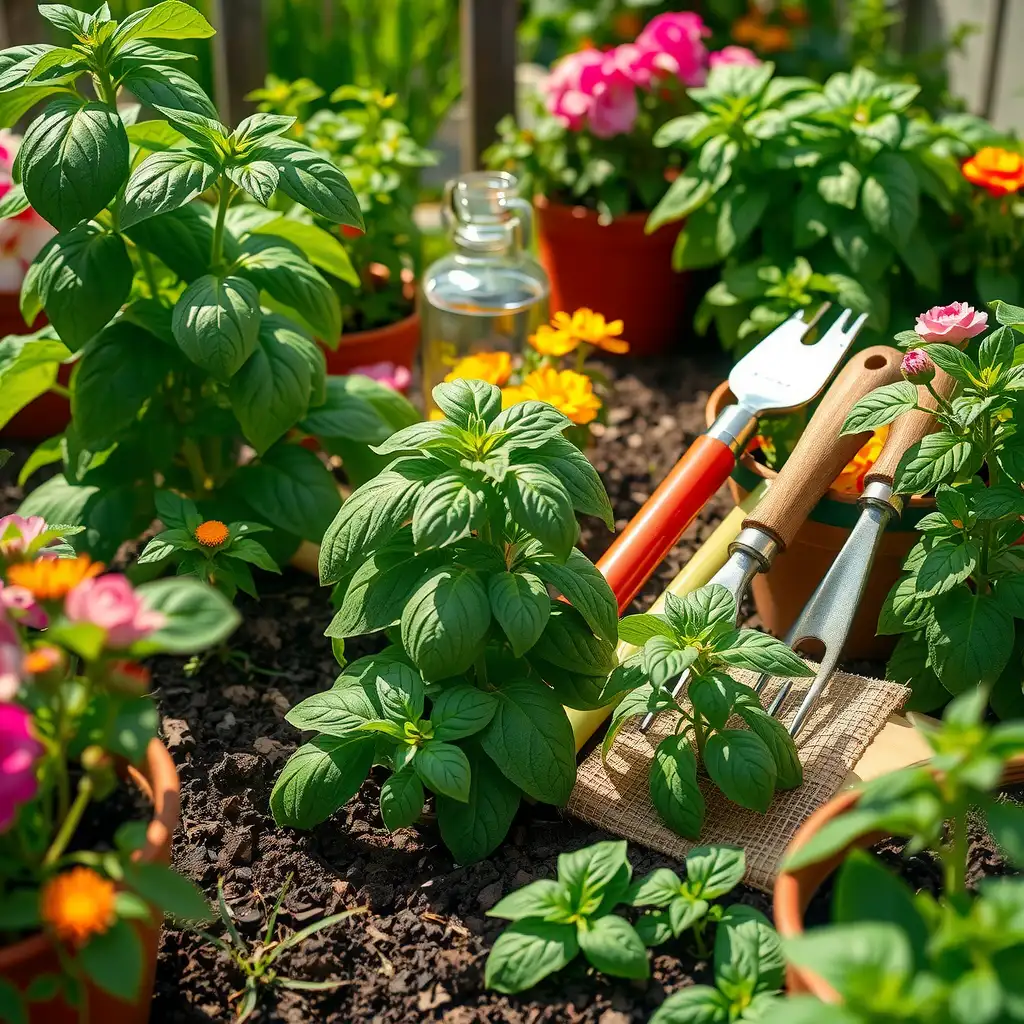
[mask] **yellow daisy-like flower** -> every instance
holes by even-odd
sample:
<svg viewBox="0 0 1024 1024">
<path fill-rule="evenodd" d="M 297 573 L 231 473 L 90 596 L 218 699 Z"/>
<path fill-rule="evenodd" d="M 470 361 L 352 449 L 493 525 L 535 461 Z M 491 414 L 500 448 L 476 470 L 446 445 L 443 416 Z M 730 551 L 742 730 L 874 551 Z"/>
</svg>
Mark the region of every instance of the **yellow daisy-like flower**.
<svg viewBox="0 0 1024 1024">
<path fill-rule="evenodd" d="M 507 382 L 512 372 L 511 356 L 507 351 L 477 353 L 462 358 L 453 366 L 451 371 L 443 378 L 447 382 L 462 379 L 473 379 L 482 380 L 494 385 L 500 386 Z"/>
<path fill-rule="evenodd" d="M 574 423 L 582 425 L 592 422 L 601 408 L 601 401 L 594 392 L 591 380 L 586 376 L 571 370 L 558 370 L 548 367 L 536 370 L 527 375 L 520 386 L 505 388 L 502 393 L 502 405 L 506 408 L 519 402 L 532 399 L 545 402 L 560 410 Z"/>
<path fill-rule="evenodd" d="M 541 354 L 546 356 L 561 357 L 573 351 L 579 345 L 579 339 L 567 331 L 559 330 L 545 323 L 539 327 L 536 333 L 529 337 L 529 341 L 533 348 Z"/>
<path fill-rule="evenodd" d="M 86 579 L 99 575 L 104 569 L 103 563 L 91 561 L 85 554 L 72 558 L 59 558 L 41 557 L 31 562 L 16 563 L 8 567 L 7 573 L 8 583 L 23 587 L 30 591 L 35 598 L 40 601 L 57 600 L 66 596 L 68 592 Z"/>
<path fill-rule="evenodd" d="M 40 910 L 42 919 L 59 940 L 78 945 L 82 944 L 92 937 L 108 930 L 115 921 L 114 903 L 115 895 L 115 884 L 89 868 L 78 866 L 53 878 L 42 888 Z"/>
<path fill-rule="evenodd" d="M 194 531 L 194 536 L 197 542 L 206 547 L 216 547 L 224 543 L 229 538 L 229 529 L 223 522 L 216 520 L 210 520 L 202 522 Z"/>
<path fill-rule="evenodd" d="M 564 351 L 570 351 L 581 343 L 615 354 L 623 354 L 629 351 L 629 344 L 620 337 L 624 326 L 622 320 L 606 321 L 604 316 L 587 308 L 581 308 L 570 314 L 561 311 L 554 314 L 551 323 L 554 332 L 563 334 L 572 340 L 572 345 Z"/>
</svg>

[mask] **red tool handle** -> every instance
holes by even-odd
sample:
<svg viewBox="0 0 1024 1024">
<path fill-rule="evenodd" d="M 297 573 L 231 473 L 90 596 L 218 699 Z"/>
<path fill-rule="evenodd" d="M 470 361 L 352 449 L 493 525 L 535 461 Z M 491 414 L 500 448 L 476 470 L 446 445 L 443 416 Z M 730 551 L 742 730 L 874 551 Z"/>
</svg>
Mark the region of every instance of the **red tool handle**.
<svg viewBox="0 0 1024 1024">
<path fill-rule="evenodd" d="M 733 452 L 724 441 L 705 435 L 697 438 L 661 484 L 597 563 L 597 567 L 607 579 L 616 596 L 620 615 L 627 608 L 649 577 L 677 543 L 685 530 L 704 506 L 728 478 L 737 463 Z"/>
</svg>

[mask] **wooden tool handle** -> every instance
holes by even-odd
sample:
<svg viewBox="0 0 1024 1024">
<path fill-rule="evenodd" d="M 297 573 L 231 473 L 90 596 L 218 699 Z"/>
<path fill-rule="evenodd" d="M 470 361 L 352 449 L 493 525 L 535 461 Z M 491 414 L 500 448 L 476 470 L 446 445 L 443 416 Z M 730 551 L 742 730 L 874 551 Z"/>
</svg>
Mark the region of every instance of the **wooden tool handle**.
<svg viewBox="0 0 1024 1024">
<path fill-rule="evenodd" d="M 933 416 L 928 413 L 915 410 L 902 415 L 891 424 L 882 451 L 865 478 L 866 483 L 877 481 L 892 485 L 895 473 L 902 456 L 913 445 L 935 430 L 938 425 Z M 956 381 L 939 368 L 931 386 L 945 401 L 949 399 L 955 389 Z M 928 409 L 936 408 L 935 398 L 923 387 L 919 387 L 919 404 Z"/>
<path fill-rule="evenodd" d="M 876 388 L 900 379 L 901 352 L 886 346 L 874 346 L 854 355 L 838 375 L 812 417 L 796 446 L 763 500 L 744 523 L 744 527 L 754 527 L 769 533 L 784 548 L 790 545 L 809 514 L 837 476 L 871 436 L 872 430 L 844 437 L 840 433 L 845 418 L 856 402 Z"/>
</svg>

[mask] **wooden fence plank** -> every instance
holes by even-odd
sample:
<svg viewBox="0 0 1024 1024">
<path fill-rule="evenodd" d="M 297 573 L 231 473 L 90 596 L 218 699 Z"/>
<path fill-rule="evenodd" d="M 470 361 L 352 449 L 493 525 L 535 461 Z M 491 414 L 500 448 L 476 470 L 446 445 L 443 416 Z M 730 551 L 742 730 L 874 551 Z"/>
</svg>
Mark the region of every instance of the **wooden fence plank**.
<svg viewBox="0 0 1024 1024">
<path fill-rule="evenodd" d="M 220 114 L 224 121 L 233 127 L 254 108 L 244 98 L 250 91 L 263 85 L 268 67 L 267 29 L 264 0 L 213 0 L 213 18 L 217 33 L 213 40 L 215 97 Z"/>
<path fill-rule="evenodd" d="M 0 0 L 0 48 L 33 42 L 39 42 L 43 38 L 42 20 L 38 13 L 36 0 Z"/>
</svg>

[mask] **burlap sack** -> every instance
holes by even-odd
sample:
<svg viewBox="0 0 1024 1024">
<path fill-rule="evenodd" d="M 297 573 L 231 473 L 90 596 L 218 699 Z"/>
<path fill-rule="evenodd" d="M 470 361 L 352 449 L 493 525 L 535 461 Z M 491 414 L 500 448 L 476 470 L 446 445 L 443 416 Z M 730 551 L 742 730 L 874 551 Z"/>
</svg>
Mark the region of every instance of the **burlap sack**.
<svg viewBox="0 0 1024 1024">
<path fill-rule="evenodd" d="M 649 771 L 654 749 L 661 740 L 672 732 L 678 717 L 663 712 L 648 733 L 640 733 L 638 716 L 622 729 L 604 764 L 599 745 L 581 766 L 567 809 L 584 821 L 680 860 L 696 845 L 733 843 L 746 849 L 747 883 L 770 892 L 780 859 L 800 824 L 838 791 L 845 779 L 892 712 L 901 707 L 909 695 L 908 688 L 891 682 L 837 673 L 813 710 L 800 735 L 798 747 L 804 770 L 804 784 L 796 790 L 778 793 L 765 815 L 750 811 L 729 802 L 706 777 L 700 782 L 708 806 L 703 829 L 697 843 L 681 839 L 662 822 L 650 800 Z M 789 724 L 811 680 L 796 680 L 781 719 Z M 766 689 L 764 704 L 768 706 L 780 682 L 773 679 Z M 736 680 L 752 684 L 756 678 L 752 673 L 732 672 Z"/>
</svg>

